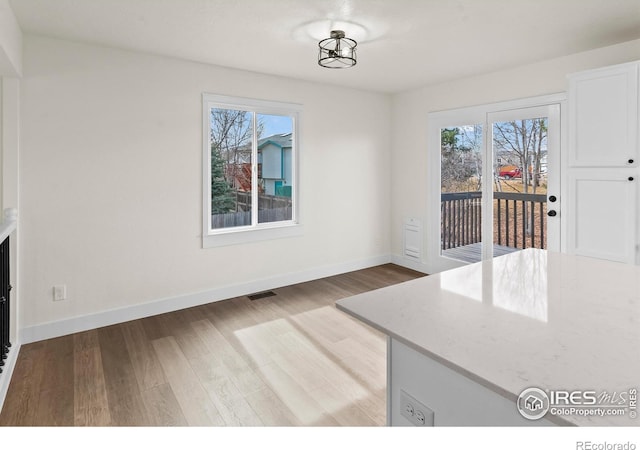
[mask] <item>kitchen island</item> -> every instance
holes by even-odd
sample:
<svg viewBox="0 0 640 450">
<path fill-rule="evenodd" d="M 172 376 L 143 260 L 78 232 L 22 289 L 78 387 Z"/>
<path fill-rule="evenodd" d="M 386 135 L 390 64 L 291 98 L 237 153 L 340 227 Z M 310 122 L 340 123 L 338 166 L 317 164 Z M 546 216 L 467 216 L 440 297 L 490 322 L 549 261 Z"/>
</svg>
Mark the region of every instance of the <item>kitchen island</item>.
<svg viewBox="0 0 640 450">
<path fill-rule="evenodd" d="M 576 425 L 583 426 L 606 425 L 639 426 L 635 396 L 640 383 L 640 267 L 535 249 L 529 249 L 340 300 L 335 306 L 388 335 L 387 421 L 389 425 L 431 424 L 436 425 Z M 520 396 L 528 388 L 536 388 L 535 396 Z M 532 419 L 535 412 L 546 412 L 543 417 Z M 547 404 L 540 404 L 540 394 L 547 397 Z M 517 404 L 530 409 L 521 413 Z"/>
</svg>

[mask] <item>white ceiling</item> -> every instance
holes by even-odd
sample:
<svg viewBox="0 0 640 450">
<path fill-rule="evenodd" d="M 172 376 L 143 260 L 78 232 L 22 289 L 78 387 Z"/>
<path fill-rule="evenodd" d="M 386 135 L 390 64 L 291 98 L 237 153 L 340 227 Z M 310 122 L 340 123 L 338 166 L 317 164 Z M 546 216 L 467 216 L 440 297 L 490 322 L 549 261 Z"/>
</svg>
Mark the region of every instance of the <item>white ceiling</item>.
<svg viewBox="0 0 640 450">
<path fill-rule="evenodd" d="M 10 0 L 17 19 L 25 32 L 175 57 L 253 71 L 385 92 L 397 92 L 420 86 L 502 69 L 640 38 L 640 0 L 54 0 Z M 317 39 L 338 26 L 358 40 L 358 63 L 354 68 L 342 70 L 323 69 L 317 65 Z M 330 21 L 347 22 L 332 26 Z"/>
</svg>

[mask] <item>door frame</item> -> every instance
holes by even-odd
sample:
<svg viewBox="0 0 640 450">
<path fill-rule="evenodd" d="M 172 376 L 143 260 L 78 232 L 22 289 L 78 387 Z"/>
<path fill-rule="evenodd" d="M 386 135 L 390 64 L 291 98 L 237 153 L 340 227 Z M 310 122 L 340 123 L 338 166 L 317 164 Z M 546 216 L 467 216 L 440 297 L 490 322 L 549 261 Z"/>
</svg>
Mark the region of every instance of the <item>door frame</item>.
<svg viewBox="0 0 640 450">
<path fill-rule="evenodd" d="M 564 195 L 565 184 L 560 183 L 561 175 L 565 168 L 567 134 L 565 117 L 566 113 L 566 93 L 554 94 L 450 110 L 428 113 L 428 146 L 427 150 L 428 172 L 427 220 L 426 233 L 426 265 L 429 273 L 435 273 L 469 264 L 440 255 L 440 197 L 441 193 L 440 176 L 440 130 L 445 127 L 479 124 L 483 125 L 483 157 L 492 156 L 492 146 L 489 125 L 490 114 L 496 116 L 523 109 L 557 105 L 560 136 L 551 136 L 559 145 L 559 155 L 556 154 L 553 162 L 560 169 L 556 171 L 559 201 L 558 206 Z M 486 236 L 487 229 L 492 227 L 492 203 L 483 196 L 483 236 Z M 560 251 L 565 251 L 565 242 L 566 224 L 559 213 L 559 241 L 553 245 Z M 483 191 L 491 187 L 492 163 L 483 165 Z M 483 248 L 483 259 L 488 257 L 488 251 Z"/>
</svg>

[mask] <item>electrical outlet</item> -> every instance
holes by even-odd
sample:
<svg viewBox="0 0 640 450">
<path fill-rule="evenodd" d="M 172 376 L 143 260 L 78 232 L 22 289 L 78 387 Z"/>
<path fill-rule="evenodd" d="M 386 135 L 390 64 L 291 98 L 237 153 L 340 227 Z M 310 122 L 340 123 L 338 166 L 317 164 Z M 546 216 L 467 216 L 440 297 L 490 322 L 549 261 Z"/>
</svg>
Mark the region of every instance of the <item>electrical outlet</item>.
<svg viewBox="0 0 640 450">
<path fill-rule="evenodd" d="M 66 285 L 57 285 L 53 287 L 53 301 L 61 301 L 66 299 Z"/>
<path fill-rule="evenodd" d="M 424 405 L 408 394 L 404 390 L 400 390 L 400 408 L 401 415 L 410 421 L 414 426 L 434 426 L 434 411 Z"/>
</svg>

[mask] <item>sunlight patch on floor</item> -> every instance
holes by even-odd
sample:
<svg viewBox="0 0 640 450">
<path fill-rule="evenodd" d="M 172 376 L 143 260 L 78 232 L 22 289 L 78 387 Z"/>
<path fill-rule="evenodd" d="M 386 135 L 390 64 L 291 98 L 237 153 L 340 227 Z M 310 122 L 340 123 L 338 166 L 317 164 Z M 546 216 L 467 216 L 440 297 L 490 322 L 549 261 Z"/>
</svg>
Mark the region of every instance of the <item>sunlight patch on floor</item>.
<svg viewBox="0 0 640 450">
<path fill-rule="evenodd" d="M 327 416 L 350 408 L 385 389 L 386 382 L 385 347 L 384 339 L 380 339 L 380 345 L 367 346 L 359 340 L 368 332 L 368 339 L 371 343 L 371 332 L 334 309 L 328 306 L 297 314 L 287 319 L 278 319 L 237 330 L 233 333 L 256 364 L 255 371 L 301 421 L 304 425 L 331 424 L 331 418 Z M 349 320 L 345 333 L 343 323 L 341 328 L 333 325 Z M 328 390 L 332 395 L 315 395 Z M 378 405 L 383 411 L 385 405 Z"/>
</svg>

